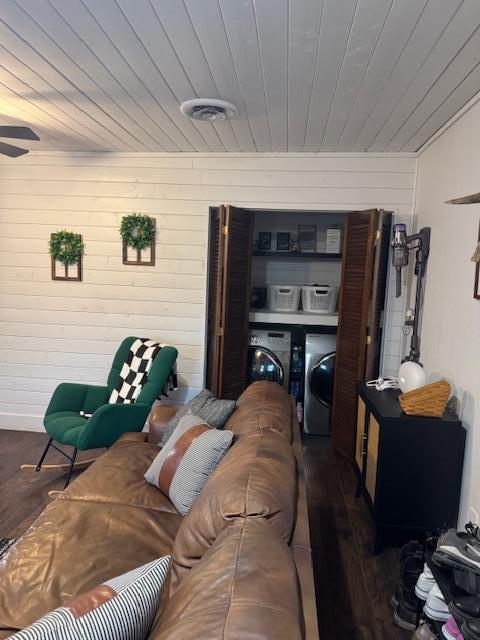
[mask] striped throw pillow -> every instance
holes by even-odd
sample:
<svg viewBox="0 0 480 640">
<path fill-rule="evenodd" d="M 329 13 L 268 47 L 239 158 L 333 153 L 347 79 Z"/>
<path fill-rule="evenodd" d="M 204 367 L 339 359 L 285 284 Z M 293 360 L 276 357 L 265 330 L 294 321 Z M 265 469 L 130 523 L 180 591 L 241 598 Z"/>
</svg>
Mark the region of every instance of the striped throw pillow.
<svg viewBox="0 0 480 640">
<path fill-rule="evenodd" d="M 159 606 L 171 562 L 170 556 L 165 556 L 108 581 L 99 586 L 64 603 L 64 605 L 47 614 L 27 628 L 11 636 L 11 640 L 78 640 L 143 640 L 147 636 Z"/>
<path fill-rule="evenodd" d="M 165 445 L 157 455 L 144 476 L 147 481 L 161 490 L 170 499 L 181 515 L 185 515 L 202 490 L 216 467 L 231 445 L 234 435 L 231 431 L 214 429 L 206 423 L 201 417 L 188 414 L 183 417 Z"/>
</svg>

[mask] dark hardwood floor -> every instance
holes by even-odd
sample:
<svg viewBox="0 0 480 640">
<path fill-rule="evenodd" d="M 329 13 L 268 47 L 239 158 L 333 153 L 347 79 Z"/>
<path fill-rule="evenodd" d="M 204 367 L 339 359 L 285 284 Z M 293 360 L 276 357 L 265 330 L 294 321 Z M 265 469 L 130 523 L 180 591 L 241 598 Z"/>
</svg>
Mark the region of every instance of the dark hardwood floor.
<svg viewBox="0 0 480 640">
<path fill-rule="evenodd" d="M 390 599 L 397 586 L 398 564 L 398 549 L 385 548 L 377 557 L 372 554 L 372 529 L 369 513 L 363 499 L 354 497 L 356 479 L 352 466 L 342 457 L 333 455 L 328 439 L 308 435 L 303 442 L 309 511 L 311 541 L 313 552 L 320 636 L 321 640 L 408 640 L 411 636 L 411 632 L 404 631 L 394 624 Z"/>
<path fill-rule="evenodd" d="M 35 433 L 23 431 L 0 430 L 0 537 L 18 537 L 27 530 L 30 525 L 50 501 L 48 494 L 50 490 L 62 490 L 65 482 L 65 473 L 61 471 L 43 472 L 37 473 L 32 470 L 20 470 L 20 465 L 24 463 L 33 464 L 37 463 L 48 441 L 48 436 L 43 433 Z M 54 450 L 50 449 L 45 463 L 65 463 L 66 459 Z M 96 456 L 104 450 L 93 450 L 79 453 L 77 460 L 89 459 Z M 80 472 L 75 472 L 72 477 L 73 480 Z M 67 452 L 70 448 L 64 447 Z"/>
<path fill-rule="evenodd" d="M 304 439 L 304 448 L 311 531 L 321 640 L 405 640 L 412 635 L 393 625 L 390 598 L 395 589 L 398 569 L 397 551 L 386 548 L 378 557 L 371 554 L 372 533 L 368 511 L 362 499 L 354 499 L 355 479 L 351 466 L 341 458 L 335 458 L 325 439 L 312 437 Z M 61 472 L 38 473 L 20 470 L 20 464 L 37 462 L 47 442 L 47 435 L 38 433 L 0 430 L 0 537 L 18 537 L 26 530 L 50 500 L 47 492 L 53 489 L 62 489 L 65 477 Z M 49 452 L 48 461 L 65 461 L 55 452 Z M 83 452 L 79 459 L 88 458 L 97 452 Z"/>
</svg>

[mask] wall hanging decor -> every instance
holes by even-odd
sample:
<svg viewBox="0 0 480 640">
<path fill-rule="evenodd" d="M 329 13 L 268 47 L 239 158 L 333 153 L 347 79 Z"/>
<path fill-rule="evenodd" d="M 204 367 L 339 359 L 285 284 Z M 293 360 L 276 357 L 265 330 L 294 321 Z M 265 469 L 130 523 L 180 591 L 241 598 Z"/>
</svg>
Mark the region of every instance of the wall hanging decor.
<svg viewBox="0 0 480 640">
<path fill-rule="evenodd" d="M 122 250 L 123 264 L 132 265 L 155 266 L 155 240 L 156 220 L 146 215 L 137 213 L 133 213 L 122 218 L 120 229 L 120 233 L 123 245 Z M 136 251 L 135 258 L 129 258 L 128 251 L 129 247 Z M 149 249 L 147 256 L 142 258 L 142 250 Z"/>
<path fill-rule="evenodd" d="M 277 251 L 290 251 L 291 247 L 291 236 L 289 232 L 277 232 Z"/>
<path fill-rule="evenodd" d="M 72 231 L 62 230 L 51 234 L 49 245 L 49 252 L 51 256 L 51 274 L 52 280 L 82 281 L 82 260 L 84 249 L 84 244 L 82 240 L 82 236 Z M 61 270 L 60 265 L 63 265 L 63 274 L 56 272 Z M 73 270 L 74 275 L 71 274 Z"/>
<path fill-rule="evenodd" d="M 298 237 L 299 247 L 301 252 L 316 252 L 316 225 L 298 225 Z"/>
<path fill-rule="evenodd" d="M 477 246 L 471 259 L 475 264 L 474 289 L 474 299 L 480 299 L 480 225 L 479 223 L 478 239 Z"/>
<path fill-rule="evenodd" d="M 258 235 L 258 250 L 263 251 L 267 251 L 271 250 L 271 232 L 259 232 Z"/>
</svg>

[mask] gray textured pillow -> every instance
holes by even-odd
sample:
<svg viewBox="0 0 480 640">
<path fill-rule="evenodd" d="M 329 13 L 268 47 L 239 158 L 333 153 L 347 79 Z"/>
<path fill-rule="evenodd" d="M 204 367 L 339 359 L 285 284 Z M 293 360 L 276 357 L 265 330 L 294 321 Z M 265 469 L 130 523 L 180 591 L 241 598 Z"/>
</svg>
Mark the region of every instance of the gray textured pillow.
<svg viewBox="0 0 480 640">
<path fill-rule="evenodd" d="M 216 398 L 209 390 L 204 389 L 196 396 L 185 405 L 181 407 L 174 417 L 170 421 L 161 438 L 158 446 L 164 446 L 179 423 L 182 417 L 189 413 L 193 414 L 202 418 L 207 424 L 216 429 L 222 428 L 229 417 L 234 411 L 236 404 L 234 400 L 225 400 Z"/>
</svg>

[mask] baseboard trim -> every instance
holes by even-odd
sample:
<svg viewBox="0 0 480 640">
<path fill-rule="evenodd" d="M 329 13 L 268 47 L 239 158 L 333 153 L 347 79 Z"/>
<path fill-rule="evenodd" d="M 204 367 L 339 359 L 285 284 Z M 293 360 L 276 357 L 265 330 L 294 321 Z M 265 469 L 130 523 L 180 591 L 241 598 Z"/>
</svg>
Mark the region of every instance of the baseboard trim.
<svg viewBox="0 0 480 640">
<path fill-rule="evenodd" d="M 4 413 L 0 413 L 0 429 L 5 430 L 25 431 L 40 432 L 44 432 L 43 421 L 43 416 L 39 415 Z"/>
</svg>

